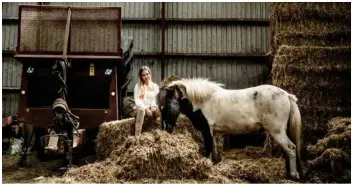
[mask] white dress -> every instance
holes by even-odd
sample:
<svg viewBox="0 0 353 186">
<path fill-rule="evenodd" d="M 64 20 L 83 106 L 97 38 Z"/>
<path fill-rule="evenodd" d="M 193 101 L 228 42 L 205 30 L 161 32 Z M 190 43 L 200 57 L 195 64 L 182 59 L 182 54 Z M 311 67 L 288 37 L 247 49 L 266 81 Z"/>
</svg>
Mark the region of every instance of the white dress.
<svg viewBox="0 0 353 186">
<path fill-rule="evenodd" d="M 139 87 L 138 82 L 135 86 L 134 91 L 134 95 L 135 105 L 134 109 L 140 108 L 144 108 L 155 107 L 157 108 L 156 99 L 155 101 L 155 96 L 158 94 L 159 90 L 159 86 L 156 84 L 152 82 L 152 90 L 148 90 L 146 86 L 146 91 L 143 99 L 140 99 L 139 94 Z"/>
</svg>

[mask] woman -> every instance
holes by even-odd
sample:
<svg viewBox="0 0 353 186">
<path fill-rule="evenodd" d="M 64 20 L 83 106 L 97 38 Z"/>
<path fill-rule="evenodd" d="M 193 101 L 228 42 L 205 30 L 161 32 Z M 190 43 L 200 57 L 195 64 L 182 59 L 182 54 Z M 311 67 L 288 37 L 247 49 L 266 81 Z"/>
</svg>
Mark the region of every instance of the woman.
<svg viewBox="0 0 353 186">
<path fill-rule="evenodd" d="M 134 115 L 136 119 L 135 128 L 135 136 L 139 136 L 141 133 L 144 120 L 145 116 L 147 116 L 148 120 L 152 122 L 157 118 L 157 106 L 155 98 L 159 91 L 159 87 L 157 84 L 153 83 L 151 79 L 152 75 L 151 70 L 146 66 L 142 66 L 144 67 L 141 67 L 138 74 L 139 76 L 139 82 L 135 85 L 134 92 L 135 107 L 134 108 Z"/>
</svg>

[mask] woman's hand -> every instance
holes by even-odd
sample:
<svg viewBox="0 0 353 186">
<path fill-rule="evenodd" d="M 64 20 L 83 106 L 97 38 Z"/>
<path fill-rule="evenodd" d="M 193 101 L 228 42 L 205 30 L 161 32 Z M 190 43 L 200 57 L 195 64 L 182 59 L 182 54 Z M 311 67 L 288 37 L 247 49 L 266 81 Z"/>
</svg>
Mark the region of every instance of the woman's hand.
<svg viewBox="0 0 353 186">
<path fill-rule="evenodd" d="M 146 108 L 146 115 L 149 117 L 153 116 L 152 115 L 152 111 L 148 108 Z"/>
</svg>

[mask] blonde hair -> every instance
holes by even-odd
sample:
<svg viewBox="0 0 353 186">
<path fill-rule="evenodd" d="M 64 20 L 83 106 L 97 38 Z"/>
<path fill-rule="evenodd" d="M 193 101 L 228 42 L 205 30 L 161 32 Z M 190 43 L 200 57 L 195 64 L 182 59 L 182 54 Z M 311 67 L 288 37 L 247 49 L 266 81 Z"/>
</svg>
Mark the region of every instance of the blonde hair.
<svg viewBox="0 0 353 186">
<path fill-rule="evenodd" d="M 142 66 L 139 70 L 138 74 L 139 76 L 139 97 L 140 99 L 144 99 L 144 96 L 147 88 L 150 92 L 152 89 L 152 74 L 150 69 L 146 66 Z M 150 76 L 150 80 L 148 81 L 147 86 L 145 86 L 141 75 L 143 71 L 147 71 L 148 72 Z"/>
</svg>

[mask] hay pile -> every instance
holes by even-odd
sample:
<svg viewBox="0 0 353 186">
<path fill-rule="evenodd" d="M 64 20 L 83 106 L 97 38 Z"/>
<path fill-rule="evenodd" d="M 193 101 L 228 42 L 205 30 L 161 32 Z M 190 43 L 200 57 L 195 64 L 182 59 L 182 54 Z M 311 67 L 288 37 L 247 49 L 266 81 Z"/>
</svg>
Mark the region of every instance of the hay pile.
<svg viewBox="0 0 353 186">
<path fill-rule="evenodd" d="M 350 59 L 350 3 L 272 3 L 271 17 L 272 37 L 272 47 L 273 61 L 271 75 L 272 84 L 282 88 L 298 97 L 298 103 L 302 117 L 303 133 L 303 145 L 313 144 L 324 136 L 328 128 L 327 123 L 328 119 L 338 116 L 350 116 L 350 106 L 351 102 L 350 97 Z M 272 152 L 278 152 L 278 147 L 268 136 L 266 147 L 267 151 Z"/>
<path fill-rule="evenodd" d="M 139 138 L 129 137 L 122 146 L 115 151 L 113 151 L 111 158 L 119 165 L 121 165 L 116 172 L 116 177 L 126 180 L 133 180 L 141 178 L 172 179 L 182 179 L 197 178 L 202 179 L 206 178 L 207 170 L 210 170 L 212 164 L 210 160 L 205 158 L 201 158 L 201 154 L 198 152 L 199 148 L 196 142 L 191 138 L 181 134 L 177 134 L 171 135 L 164 131 L 156 130 L 150 133 L 145 133 Z"/>
<path fill-rule="evenodd" d="M 96 143 L 96 150 L 98 158 L 101 159 L 109 158 L 113 150 L 114 150 L 118 147 L 122 146 L 129 137 L 134 135 L 135 125 L 135 118 L 129 118 L 121 120 L 103 123 L 100 127 L 99 132 L 97 136 Z M 201 133 L 194 128 L 189 120 L 185 115 L 181 114 L 177 120 L 177 124 L 172 134 L 181 134 L 192 139 L 198 146 L 198 152 L 203 155 L 204 149 L 203 139 Z M 142 133 L 150 132 L 160 128 L 161 122 L 158 118 L 156 122 L 152 125 L 147 122 L 144 123 Z M 220 152 L 221 157 L 222 155 L 224 139 L 222 134 L 216 133 L 216 138 L 217 146 Z"/>
<path fill-rule="evenodd" d="M 191 141 L 191 139 L 180 134 L 170 136 L 167 132 L 156 130 L 142 134 L 139 139 L 131 136 L 124 144 L 130 147 L 124 146 L 113 153 L 112 158 L 108 158 L 103 161 L 90 164 L 77 168 L 72 168 L 62 177 L 47 177 L 38 182 L 43 183 L 143 183 L 220 183 L 297 183 L 290 180 L 285 180 L 285 171 L 283 158 L 273 158 L 263 153 L 262 149 L 258 147 L 254 148 L 249 147 L 242 149 L 233 149 L 224 153 L 224 159 L 219 164 L 213 165 L 210 160 L 200 156 L 197 151 L 196 144 Z M 155 140 L 163 140 L 158 142 Z M 188 149 L 184 149 L 187 145 Z"/>
<path fill-rule="evenodd" d="M 349 183 L 351 182 L 350 166 L 351 164 L 351 118 L 336 117 L 329 121 L 329 129 L 327 134 L 324 138 L 319 140 L 315 145 L 310 145 L 307 147 L 310 157 L 313 157 L 313 159 L 309 161 L 309 168 L 308 173 L 310 173 L 311 182 L 326 183 L 324 182 Z"/>
</svg>

